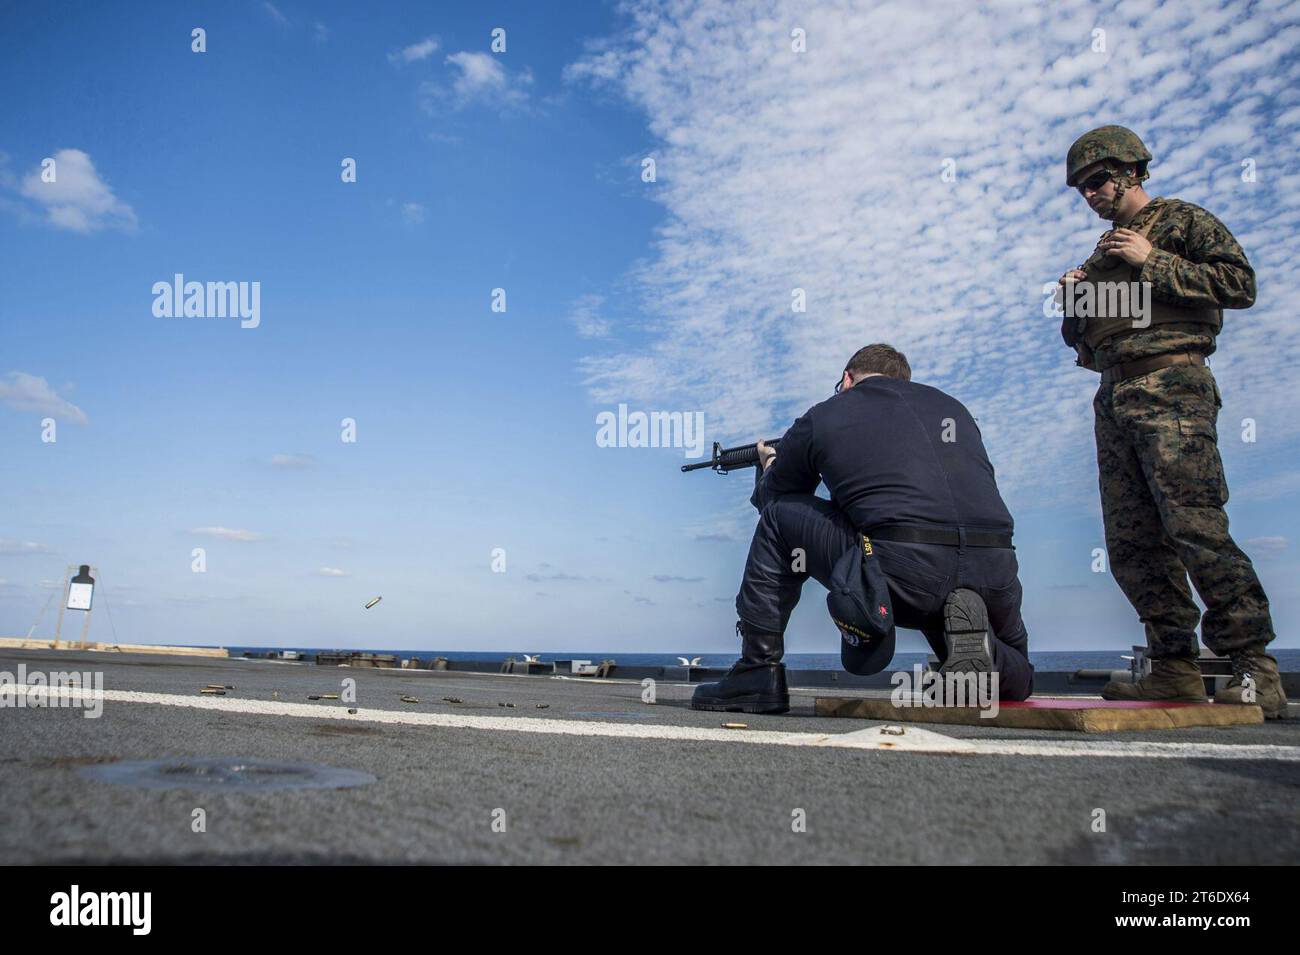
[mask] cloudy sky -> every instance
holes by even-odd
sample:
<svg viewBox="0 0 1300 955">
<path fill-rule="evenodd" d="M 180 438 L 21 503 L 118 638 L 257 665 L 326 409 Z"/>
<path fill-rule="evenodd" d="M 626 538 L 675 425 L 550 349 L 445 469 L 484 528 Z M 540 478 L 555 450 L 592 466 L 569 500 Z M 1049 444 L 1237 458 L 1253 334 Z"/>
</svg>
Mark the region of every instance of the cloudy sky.
<svg viewBox="0 0 1300 955">
<path fill-rule="evenodd" d="M 1259 275 L 1258 305 L 1230 314 L 1213 365 L 1225 398 L 1220 424 L 1234 534 L 1253 556 L 1273 602 L 1282 645 L 1296 646 L 1300 347 L 1290 333 L 1300 201 L 1300 3 L 669 3 L 581 7 L 557 16 L 531 5 L 377 6 L 246 2 L 181 11 L 169 4 L 61 14 L 57 4 L 2 14 L 0 77 L 15 95 L 0 110 L 0 323 L 0 634 L 26 634 L 68 563 L 98 563 L 109 608 L 91 627 L 102 640 L 397 648 L 718 651 L 732 648 L 733 600 L 753 519 L 746 477 L 678 474 L 682 450 L 598 447 L 596 415 L 616 408 L 703 412 L 707 439 L 733 444 L 774 435 L 828 391 L 849 353 L 880 339 L 907 351 L 918 378 L 955 394 L 976 414 L 1017 524 L 1029 630 L 1038 649 L 1125 647 L 1142 637 L 1111 578 L 1091 571 L 1101 534 L 1089 408 L 1096 377 L 1075 367 L 1044 307 L 1044 286 L 1086 257 L 1103 225 L 1063 183 L 1064 150 L 1087 127 L 1118 122 L 1140 131 L 1154 155 L 1148 189 L 1209 207 L 1239 236 Z M 152 286 L 179 272 L 191 280 L 261 282 L 261 323 L 154 316 Z M 813 584 L 789 634 L 792 651 L 834 652 L 837 638 Z M 340 441 L 342 419 L 357 421 L 357 441 Z M 206 30 L 206 53 L 192 51 L 194 27 Z M 356 160 L 356 183 L 339 176 L 346 158 Z"/>
</svg>

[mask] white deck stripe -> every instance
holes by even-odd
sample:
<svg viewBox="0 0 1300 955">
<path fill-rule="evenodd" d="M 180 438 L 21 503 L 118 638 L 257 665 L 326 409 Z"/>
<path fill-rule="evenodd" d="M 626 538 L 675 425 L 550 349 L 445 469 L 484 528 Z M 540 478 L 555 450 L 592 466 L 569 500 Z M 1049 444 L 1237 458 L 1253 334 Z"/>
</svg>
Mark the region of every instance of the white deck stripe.
<svg viewBox="0 0 1300 955">
<path fill-rule="evenodd" d="M 576 736 L 888 750 L 959 755 L 989 755 L 1043 757 L 1187 758 L 1300 762 L 1300 747 L 1265 744 L 1233 744 L 1107 740 L 988 740 L 950 737 L 908 724 L 903 735 L 882 734 L 883 723 L 869 724 L 866 729 L 832 734 L 589 721 L 513 716 L 493 716 L 359 708 L 355 715 L 338 705 L 106 690 L 101 695 L 106 702 L 150 704 L 256 715 L 377 723 Z M 0 684 L 0 696 L 9 696 L 22 689 L 29 698 L 50 695 L 75 707 L 93 698 L 92 692 L 80 689 Z M 738 722 L 745 720 L 744 714 L 717 714 Z"/>
<path fill-rule="evenodd" d="M 1256 760 L 1300 762 L 1300 747 L 1265 744 L 1237 744 L 1108 740 L 1052 740 L 1031 739 L 1022 741 L 1008 740 L 976 741 L 977 752 L 982 755 L 1028 756 L 1036 757 L 1094 757 Z"/>
</svg>

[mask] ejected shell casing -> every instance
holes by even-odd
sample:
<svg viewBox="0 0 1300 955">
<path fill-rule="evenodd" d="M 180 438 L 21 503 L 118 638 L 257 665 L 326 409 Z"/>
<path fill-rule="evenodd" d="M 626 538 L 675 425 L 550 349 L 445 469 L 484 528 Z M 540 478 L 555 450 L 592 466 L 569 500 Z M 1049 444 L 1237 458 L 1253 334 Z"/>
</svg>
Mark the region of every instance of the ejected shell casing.
<svg viewBox="0 0 1300 955">
<path fill-rule="evenodd" d="M 365 609 L 369 609 L 378 604 L 382 600 L 382 596 L 376 596 L 365 604 Z"/>
</svg>

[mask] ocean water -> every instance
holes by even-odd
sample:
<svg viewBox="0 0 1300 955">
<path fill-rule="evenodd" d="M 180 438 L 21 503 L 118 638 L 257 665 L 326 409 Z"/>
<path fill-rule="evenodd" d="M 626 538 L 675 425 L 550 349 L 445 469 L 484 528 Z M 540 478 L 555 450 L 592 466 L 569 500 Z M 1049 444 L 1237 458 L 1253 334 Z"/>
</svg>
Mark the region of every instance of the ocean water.
<svg viewBox="0 0 1300 955">
<path fill-rule="evenodd" d="M 394 655 L 399 658 L 427 660 L 445 656 L 449 661 L 466 660 L 503 660 L 510 656 L 520 660 L 525 652 L 538 655 L 542 662 L 579 659 L 598 663 L 609 658 L 623 665 L 656 666 L 671 666 L 680 664 L 679 654 L 580 651 L 552 652 L 497 650 L 462 651 L 358 648 L 248 647 L 227 647 L 232 656 L 241 656 L 246 650 L 256 656 L 265 656 L 267 652 L 291 649 L 313 656 L 319 652 L 359 650 L 363 652 Z M 1132 652 L 1127 650 L 1103 650 L 1099 651 L 1030 651 L 1031 661 L 1037 670 L 1047 672 L 1073 672 L 1079 669 L 1127 669 L 1130 663 L 1122 657 Z M 840 669 L 839 654 L 793 653 L 783 658 L 790 669 Z M 1300 649 L 1279 649 L 1270 651 L 1283 671 L 1300 671 Z M 703 653 L 690 655 L 691 660 L 698 655 L 700 667 L 726 668 L 736 661 L 736 654 Z M 918 663 L 924 664 L 929 655 L 919 652 L 899 652 L 891 664 L 892 670 L 906 670 Z"/>
</svg>

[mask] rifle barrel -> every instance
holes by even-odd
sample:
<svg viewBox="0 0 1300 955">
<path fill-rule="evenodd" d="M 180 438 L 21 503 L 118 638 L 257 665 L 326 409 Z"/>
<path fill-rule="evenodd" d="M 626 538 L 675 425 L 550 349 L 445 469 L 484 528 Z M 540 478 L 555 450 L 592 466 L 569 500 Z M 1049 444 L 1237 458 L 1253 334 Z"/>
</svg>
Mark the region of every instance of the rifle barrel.
<svg viewBox="0 0 1300 955">
<path fill-rule="evenodd" d="M 711 459 L 681 466 L 681 471 L 686 472 L 706 468 L 710 468 L 724 475 L 730 471 L 758 465 L 757 443 L 723 449 L 719 442 L 714 442 Z M 768 447 L 775 448 L 779 445 L 781 439 L 773 439 L 764 442 Z"/>
<path fill-rule="evenodd" d="M 712 460 L 706 460 L 695 463 L 681 466 L 681 472 L 687 472 L 699 469 L 713 467 L 715 462 Z"/>
</svg>

